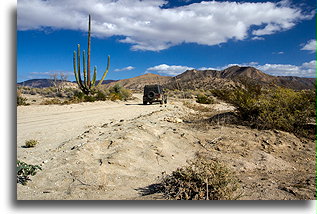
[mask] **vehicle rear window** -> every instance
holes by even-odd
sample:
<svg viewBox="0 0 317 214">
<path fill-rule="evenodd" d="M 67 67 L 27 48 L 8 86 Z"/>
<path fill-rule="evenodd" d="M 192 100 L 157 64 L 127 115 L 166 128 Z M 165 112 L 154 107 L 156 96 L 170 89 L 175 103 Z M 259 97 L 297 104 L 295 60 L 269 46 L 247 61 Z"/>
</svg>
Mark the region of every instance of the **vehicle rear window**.
<svg viewBox="0 0 317 214">
<path fill-rule="evenodd" d="M 148 93 L 148 92 L 152 91 L 156 93 L 160 93 L 161 91 L 160 86 L 158 85 L 153 85 L 149 86 L 145 86 L 144 91 L 144 93 Z"/>
</svg>

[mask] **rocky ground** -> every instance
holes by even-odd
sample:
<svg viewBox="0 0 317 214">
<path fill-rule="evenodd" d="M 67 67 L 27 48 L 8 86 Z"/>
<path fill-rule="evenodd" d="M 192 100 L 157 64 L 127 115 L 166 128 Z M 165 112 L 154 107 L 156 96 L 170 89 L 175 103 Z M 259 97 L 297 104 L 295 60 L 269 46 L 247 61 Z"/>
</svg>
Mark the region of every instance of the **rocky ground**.
<svg viewBox="0 0 317 214">
<path fill-rule="evenodd" d="M 164 199 L 160 193 L 151 193 L 151 185 L 159 183 L 162 173 L 169 173 L 179 167 L 186 165 L 186 161 L 194 158 L 197 152 L 205 154 L 224 163 L 235 172 L 240 181 L 239 200 L 284 200 L 315 199 L 315 144 L 313 140 L 301 139 L 290 133 L 274 130 L 258 130 L 235 124 L 227 124 L 224 118 L 220 117 L 212 123 L 204 120 L 221 113 L 235 111 L 232 107 L 224 103 L 209 105 L 195 104 L 193 100 L 188 100 L 187 104 L 178 99 L 170 100 L 167 105 L 141 105 L 140 95 L 136 95 L 137 100 L 126 102 L 102 102 L 56 106 L 19 106 L 17 122 L 18 129 L 17 144 L 17 158 L 31 164 L 41 164 L 43 169 L 33 176 L 26 186 L 17 185 L 17 199 L 22 200 L 152 200 Z M 40 142 L 35 148 L 23 148 L 24 141 L 31 138 L 36 138 Z"/>
</svg>

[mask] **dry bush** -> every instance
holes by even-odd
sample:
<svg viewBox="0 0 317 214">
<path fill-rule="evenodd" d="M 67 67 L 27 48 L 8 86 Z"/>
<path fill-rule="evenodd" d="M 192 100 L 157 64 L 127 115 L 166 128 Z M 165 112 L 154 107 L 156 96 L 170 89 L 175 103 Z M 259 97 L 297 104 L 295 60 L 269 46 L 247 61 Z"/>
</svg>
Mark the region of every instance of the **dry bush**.
<svg viewBox="0 0 317 214">
<path fill-rule="evenodd" d="M 109 99 L 112 101 L 118 100 L 122 100 L 127 101 L 125 100 L 131 99 L 132 95 L 132 92 L 128 89 L 125 88 L 118 84 L 113 85 L 115 86 L 109 88 Z"/>
<path fill-rule="evenodd" d="M 27 148 L 31 148 L 36 146 L 39 142 L 36 140 L 33 139 L 25 141 L 25 147 Z"/>
<path fill-rule="evenodd" d="M 197 94 L 196 101 L 197 103 L 206 104 L 214 104 L 215 102 L 214 98 L 210 96 L 208 96 L 205 94 L 199 94 L 198 96 Z"/>
<path fill-rule="evenodd" d="M 27 103 L 27 98 L 23 97 L 20 91 L 18 91 L 17 94 L 17 106 L 24 105 L 29 105 L 31 104 Z"/>
<path fill-rule="evenodd" d="M 187 101 L 183 102 L 183 105 L 187 107 L 188 108 L 192 109 L 196 111 L 203 112 L 209 112 L 212 110 L 209 107 L 202 105 L 191 103 Z"/>
<path fill-rule="evenodd" d="M 237 198 L 236 190 L 238 189 L 238 181 L 233 172 L 232 172 L 223 164 L 215 160 L 208 159 L 207 157 L 201 156 L 197 156 L 194 160 L 190 161 L 188 166 L 173 171 L 171 175 L 165 175 L 162 180 L 162 190 L 164 195 L 167 199 L 186 200 L 232 200 Z"/>
<path fill-rule="evenodd" d="M 48 105 L 59 104 L 63 104 L 63 103 L 60 99 L 54 98 L 52 99 L 46 99 L 44 100 L 39 104 L 44 105 Z"/>
</svg>

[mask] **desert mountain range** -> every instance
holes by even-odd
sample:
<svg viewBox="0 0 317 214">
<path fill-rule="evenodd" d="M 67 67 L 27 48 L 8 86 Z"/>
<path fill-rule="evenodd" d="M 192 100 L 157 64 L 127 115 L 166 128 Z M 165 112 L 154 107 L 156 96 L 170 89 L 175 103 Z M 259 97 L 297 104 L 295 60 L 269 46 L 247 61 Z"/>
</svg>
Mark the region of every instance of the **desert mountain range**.
<svg viewBox="0 0 317 214">
<path fill-rule="evenodd" d="M 117 82 L 122 86 L 134 90 L 142 90 L 145 84 L 160 84 L 170 89 L 197 89 L 201 88 L 205 89 L 222 88 L 231 88 L 236 86 L 241 79 L 248 79 L 262 85 L 277 85 L 297 90 L 310 89 L 314 89 L 316 85 L 315 78 L 308 78 L 289 76 L 273 76 L 265 73 L 253 67 L 247 67 L 234 66 L 221 70 L 188 70 L 183 73 L 173 77 L 169 76 L 163 76 L 156 74 L 149 73 L 132 78 L 115 81 L 116 80 L 105 80 L 102 84 L 106 87 L 114 86 Z M 47 87 L 52 86 L 52 80 L 48 79 L 31 79 L 17 84 L 32 87 Z M 69 84 L 77 84 L 75 83 L 69 82 Z"/>
</svg>

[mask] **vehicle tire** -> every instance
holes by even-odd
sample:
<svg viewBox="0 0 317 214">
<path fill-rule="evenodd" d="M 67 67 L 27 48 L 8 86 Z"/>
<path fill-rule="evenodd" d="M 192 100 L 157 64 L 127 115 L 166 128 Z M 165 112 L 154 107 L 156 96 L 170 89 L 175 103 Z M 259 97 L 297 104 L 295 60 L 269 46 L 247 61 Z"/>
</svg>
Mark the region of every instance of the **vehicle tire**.
<svg viewBox="0 0 317 214">
<path fill-rule="evenodd" d="M 152 103 L 153 102 L 149 102 L 150 106 Z"/>
<path fill-rule="evenodd" d="M 147 102 L 145 101 L 143 101 L 143 105 L 147 105 Z"/>
<path fill-rule="evenodd" d="M 163 101 L 160 101 L 161 106 L 163 103 Z"/>
<path fill-rule="evenodd" d="M 155 94 L 155 92 L 151 91 L 148 93 L 148 97 L 151 99 L 154 98 Z"/>
</svg>

